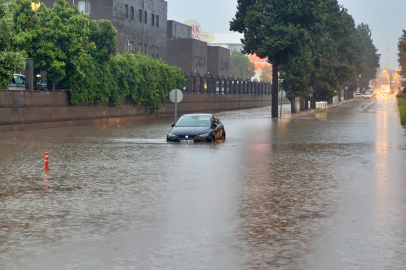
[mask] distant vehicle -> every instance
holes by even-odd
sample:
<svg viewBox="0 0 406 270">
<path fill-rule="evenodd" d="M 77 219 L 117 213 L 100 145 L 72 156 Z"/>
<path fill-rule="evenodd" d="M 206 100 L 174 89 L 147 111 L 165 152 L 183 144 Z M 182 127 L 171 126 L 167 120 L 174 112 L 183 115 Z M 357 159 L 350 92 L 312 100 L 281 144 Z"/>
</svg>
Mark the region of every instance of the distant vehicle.
<svg viewBox="0 0 406 270">
<path fill-rule="evenodd" d="M 218 140 L 225 140 L 226 136 L 224 125 L 220 121 L 217 116 L 211 114 L 207 114 L 204 113 L 200 114 L 191 114 L 183 115 L 176 123 L 172 125 L 172 129 L 167 135 L 167 142 L 183 142 L 187 143 L 200 142 L 214 142 Z"/>
<path fill-rule="evenodd" d="M 9 86 L 9 90 L 25 90 L 25 76 L 20 74 L 13 74 L 13 77 L 10 85 Z"/>
<path fill-rule="evenodd" d="M 372 99 L 373 96 L 371 92 L 370 91 L 366 91 L 364 94 L 364 99 Z"/>
<path fill-rule="evenodd" d="M 363 94 L 359 93 L 355 93 L 355 94 L 354 98 L 357 99 L 362 99 L 363 98 Z"/>
<path fill-rule="evenodd" d="M 24 75 L 20 74 L 13 74 L 13 77 L 10 85 L 9 86 L 9 90 L 25 90 L 26 88 L 26 79 Z M 47 90 L 47 83 L 45 82 L 37 81 L 39 82 L 35 82 L 34 87 L 35 90 Z"/>
</svg>

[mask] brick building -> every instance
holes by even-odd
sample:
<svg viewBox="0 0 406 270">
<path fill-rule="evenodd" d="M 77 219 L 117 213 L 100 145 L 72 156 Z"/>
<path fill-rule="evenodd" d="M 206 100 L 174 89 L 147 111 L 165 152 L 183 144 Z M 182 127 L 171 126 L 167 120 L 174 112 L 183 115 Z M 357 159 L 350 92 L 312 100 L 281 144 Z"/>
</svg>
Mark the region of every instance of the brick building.
<svg viewBox="0 0 406 270">
<path fill-rule="evenodd" d="M 118 50 L 121 54 L 125 52 L 134 53 L 140 51 L 153 58 L 166 60 L 167 54 L 167 2 L 163 0 L 88 0 L 84 1 L 72 0 L 65 0 L 70 4 L 76 4 L 79 9 L 85 13 L 89 14 L 90 18 L 94 20 L 106 19 L 111 20 L 118 33 Z M 48 7 L 52 7 L 55 0 L 41 0 Z"/>
<path fill-rule="evenodd" d="M 178 22 L 172 20 L 168 20 L 167 25 L 167 37 L 168 39 L 175 38 L 192 38 L 192 27 Z"/>
</svg>

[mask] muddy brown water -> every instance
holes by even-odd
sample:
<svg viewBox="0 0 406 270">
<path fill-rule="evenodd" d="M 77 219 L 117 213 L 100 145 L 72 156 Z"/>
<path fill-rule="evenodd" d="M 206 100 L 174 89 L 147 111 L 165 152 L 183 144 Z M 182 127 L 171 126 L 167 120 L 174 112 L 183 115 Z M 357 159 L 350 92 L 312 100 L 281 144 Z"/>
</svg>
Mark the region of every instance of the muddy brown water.
<svg viewBox="0 0 406 270">
<path fill-rule="evenodd" d="M 290 118 L 286 113 L 282 120 L 270 119 L 270 108 L 218 113 L 226 128 L 227 139 L 224 143 L 208 144 L 167 144 L 165 138 L 172 120 L 161 120 L 145 123 L 43 130 L 0 134 L 0 269 L 402 269 L 406 264 L 406 131 L 400 127 L 395 101 L 391 99 L 384 101 L 353 101 L 326 111 Z M 47 174 L 43 168 L 43 154 L 49 151 L 50 169 Z"/>
</svg>

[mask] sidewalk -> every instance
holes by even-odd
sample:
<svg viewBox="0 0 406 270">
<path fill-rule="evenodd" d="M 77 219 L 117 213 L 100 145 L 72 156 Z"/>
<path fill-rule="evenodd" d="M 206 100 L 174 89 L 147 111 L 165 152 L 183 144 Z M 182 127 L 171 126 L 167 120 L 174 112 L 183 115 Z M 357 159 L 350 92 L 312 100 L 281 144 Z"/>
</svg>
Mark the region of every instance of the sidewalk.
<svg viewBox="0 0 406 270">
<path fill-rule="evenodd" d="M 326 110 L 346 103 L 354 101 L 354 99 L 349 99 L 351 100 L 347 100 L 336 103 L 331 104 L 327 104 L 327 105 L 325 108 L 311 109 L 303 111 L 301 111 L 298 113 L 286 113 L 286 115 L 290 115 L 290 117 L 302 116 L 305 115 L 309 114 Z"/>
</svg>

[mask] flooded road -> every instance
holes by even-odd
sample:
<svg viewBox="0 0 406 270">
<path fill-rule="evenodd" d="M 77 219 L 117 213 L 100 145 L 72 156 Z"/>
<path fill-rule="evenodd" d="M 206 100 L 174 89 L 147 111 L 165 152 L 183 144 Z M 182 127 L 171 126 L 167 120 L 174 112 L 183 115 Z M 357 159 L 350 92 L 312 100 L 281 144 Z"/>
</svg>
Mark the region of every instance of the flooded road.
<svg viewBox="0 0 406 270">
<path fill-rule="evenodd" d="M 400 127 L 395 99 L 383 101 L 353 101 L 326 111 L 275 120 L 270 118 L 270 108 L 217 113 L 225 126 L 227 137 L 226 143 L 206 144 L 166 144 L 165 137 L 170 128 L 171 120 L 159 120 L 155 122 L 65 129 L 53 129 L 15 133 L 0 133 L 0 269 L 404 269 L 406 257 L 406 130 Z M 49 173 L 43 171 L 43 155 L 49 151 Z"/>
</svg>

